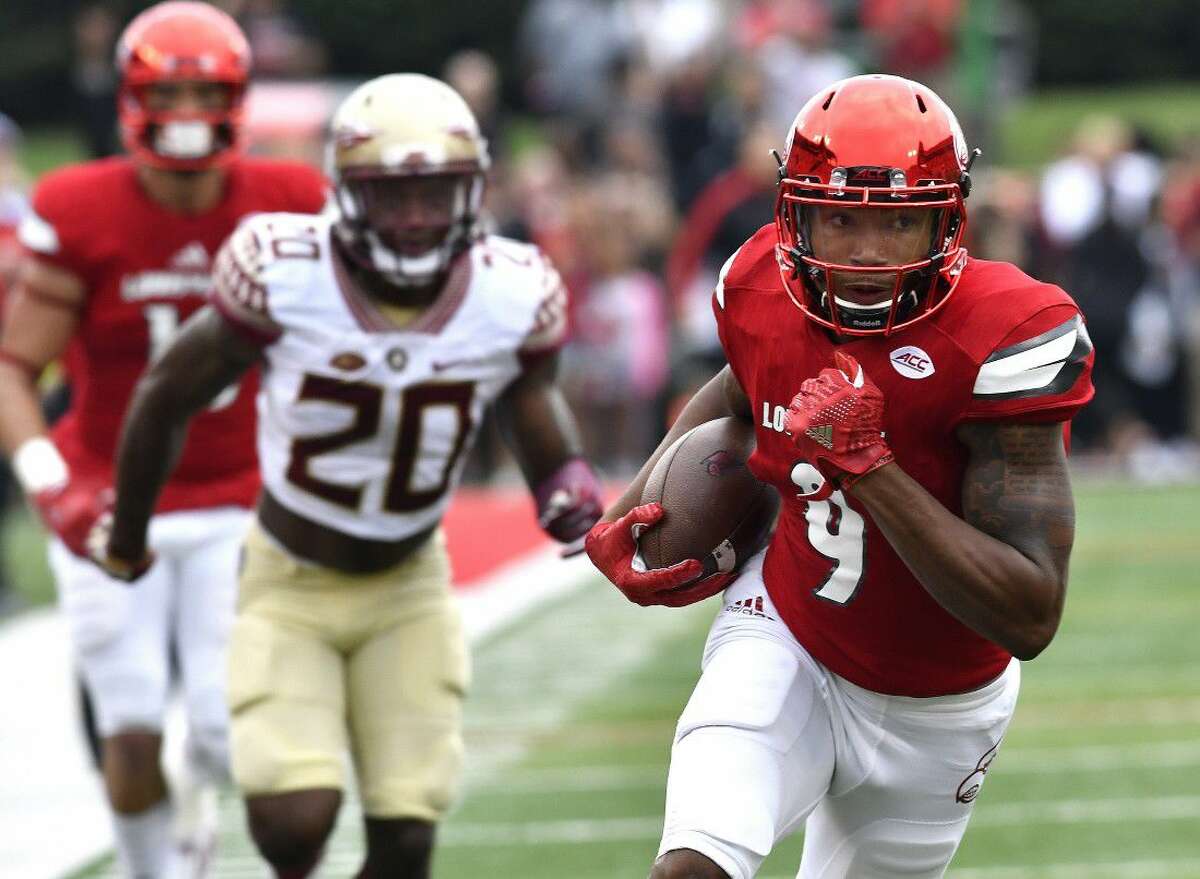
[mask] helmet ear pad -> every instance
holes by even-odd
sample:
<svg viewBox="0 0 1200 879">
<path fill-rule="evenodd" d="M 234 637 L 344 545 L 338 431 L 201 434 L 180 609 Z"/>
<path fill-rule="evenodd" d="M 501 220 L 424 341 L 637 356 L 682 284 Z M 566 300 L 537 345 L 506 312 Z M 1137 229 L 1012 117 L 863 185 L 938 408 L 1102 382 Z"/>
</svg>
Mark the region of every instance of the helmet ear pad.
<svg viewBox="0 0 1200 879">
<path fill-rule="evenodd" d="M 483 191 L 482 174 L 381 175 L 344 179 L 334 190 L 340 215 L 336 228 L 351 257 L 365 269 L 380 274 L 395 286 L 425 286 L 447 270 L 454 257 L 475 239 Z"/>
</svg>

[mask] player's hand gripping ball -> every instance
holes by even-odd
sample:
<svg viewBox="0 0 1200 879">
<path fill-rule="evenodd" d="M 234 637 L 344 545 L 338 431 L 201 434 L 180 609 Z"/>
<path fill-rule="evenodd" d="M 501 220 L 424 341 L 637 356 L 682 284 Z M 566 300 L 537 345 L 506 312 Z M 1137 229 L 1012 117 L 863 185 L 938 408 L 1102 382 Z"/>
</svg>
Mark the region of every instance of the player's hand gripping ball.
<svg viewBox="0 0 1200 879">
<path fill-rule="evenodd" d="M 658 522 L 665 514 L 661 504 L 653 503 L 636 507 L 614 522 L 600 522 L 592 528 L 585 541 L 585 550 L 595 566 L 631 601 L 642 606 L 660 605 L 678 607 L 694 603 L 723 590 L 732 578 L 733 574 L 715 574 L 704 578 L 704 566 L 699 559 L 687 559 L 665 568 L 647 570 L 638 559 L 638 538 L 642 532 Z"/>
<path fill-rule="evenodd" d="M 835 368 L 824 368 L 817 377 L 805 380 L 789 406 L 785 426 L 798 450 L 828 479 L 847 489 L 868 473 L 893 461 L 894 457 L 883 436 L 884 397 L 878 387 L 865 376 L 861 366 L 852 356 L 839 351 L 835 355 Z"/>
</svg>

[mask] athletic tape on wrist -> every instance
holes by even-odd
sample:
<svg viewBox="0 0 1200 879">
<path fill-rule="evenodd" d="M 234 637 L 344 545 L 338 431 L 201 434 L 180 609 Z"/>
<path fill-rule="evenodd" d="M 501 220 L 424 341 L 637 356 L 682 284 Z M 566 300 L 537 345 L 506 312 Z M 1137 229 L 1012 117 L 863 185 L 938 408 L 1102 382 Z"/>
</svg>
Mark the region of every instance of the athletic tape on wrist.
<svg viewBox="0 0 1200 879">
<path fill-rule="evenodd" d="M 19 446 L 12 456 L 11 462 L 13 471 L 26 493 L 33 494 L 62 487 L 67 484 L 69 477 L 69 470 L 65 461 L 51 440 L 43 435 L 28 440 Z"/>
</svg>

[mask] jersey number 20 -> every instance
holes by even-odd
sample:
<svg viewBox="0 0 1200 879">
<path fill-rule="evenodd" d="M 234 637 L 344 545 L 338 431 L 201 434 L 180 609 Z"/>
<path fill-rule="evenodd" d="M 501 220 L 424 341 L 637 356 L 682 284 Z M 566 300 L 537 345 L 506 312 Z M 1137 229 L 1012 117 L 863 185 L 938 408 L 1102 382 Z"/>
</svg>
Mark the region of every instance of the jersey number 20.
<svg viewBox="0 0 1200 879">
<path fill-rule="evenodd" d="M 436 502 L 447 491 L 455 465 L 464 448 L 472 426 L 471 405 L 474 394 L 474 382 L 414 385 L 403 390 L 398 400 L 398 422 L 389 471 L 383 488 L 382 509 L 388 513 L 403 514 L 422 509 Z M 310 473 L 310 459 L 374 437 L 379 431 L 385 406 L 385 388 L 365 382 L 348 382 L 307 373 L 298 394 L 298 401 L 322 401 L 352 408 L 355 417 L 349 426 L 332 434 L 294 439 L 286 475 L 290 482 L 307 492 L 342 507 L 357 510 L 361 508 L 365 486 L 332 483 Z M 430 443 L 426 428 L 426 415 L 432 411 L 449 409 L 455 424 L 451 432 L 440 432 L 446 443 Z M 437 480 L 424 478 L 420 487 L 414 485 L 419 463 L 439 472 Z"/>
</svg>

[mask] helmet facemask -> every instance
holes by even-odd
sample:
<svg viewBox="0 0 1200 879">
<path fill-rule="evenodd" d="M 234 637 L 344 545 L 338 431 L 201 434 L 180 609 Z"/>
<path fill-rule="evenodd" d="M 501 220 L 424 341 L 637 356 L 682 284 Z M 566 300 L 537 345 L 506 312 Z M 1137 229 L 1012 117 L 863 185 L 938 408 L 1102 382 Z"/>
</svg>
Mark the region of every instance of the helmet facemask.
<svg viewBox="0 0 1200 879">
<path fill-rule="evenodd" d="M 486 142 L 471 111 L 463 99 L 446 84 L 419 74 L 389 74 L 366 82 L 348 96 L 333 115 L 328 145 L 327 165 L 337 211 L 334 229 L 349 259 L 396 287 L 428 287 L 448 270 L 452 261 L 480 235 L 480 218 L 486 175 L 490 162 Z"/>
<path fill-rule="evenodd" d="M 151 83 L 126 87 L 121 97 L 124 116 L 136 133 L 137 152 L 152 164 L 172 170 L 202 170 L 233 151 L 238 146 L 240 113 L 244 90 L 244 84 L 198 79 L 173 83 Z M 191 108 L 181 109 L 165 105 L 171 101 L 163 95 L 170 88 L 186 88 L 190 86 L 210 96 Z M 224 95 L 219 102 L 214 99 L 216 94 Z"/>
<path fill-rule="evenodd" d="M 967 220 L 964 201 L 970 190 L 970 167 L 980 151 L 970 150 L 953 111 L 931 90 L 917 82 L 890 75 L 868 74 L 837 81 L 811 97 L 800 110 L 789 129 L 783 156 L 774 154 L 780 170 L 775 214 L 777 262 L 786 293 L 807 317 L 836 333 L 852 336 L 893 333 L 936 312 L 955 290 L 969 257 L 961 245 Z M 841 213 L 849 230 L 842 238 L 828 234 L 827 217 L 834 211 Z M 914 221 L 921 234 L 908 235 Z M 894 218 L 908 217 L 893 228 Z"/>
<path fill-rule="evenodd" d="M 909 186 L 899 168 L 835 168 L 829 184 L 810 179 L 780 181 L 776 217 L 780 246 L 779 257 L 789 295 L 809 316 L 839 333 L 850 335 L 888 334 L 930 313 L 944 298 L 943 272 L 959 272 L 966 252 L 959 249 L 965 215 L 958 185 L 931 181 Z M 948 265 L 948 254 L 962 254 Z"/>
<path fill-rule="evenodd" d="M 350 257 L 367 270 L 375 272 L 397 287 L 428 286 L 446 271 L 454 257 L 475 239 L 484 188 L 484 174 L 478 171 L 407 174 L 355 169 L 342 173 L 336 181 L 335 194 L 340 215 L 336 230 Z"/>
</svg>

